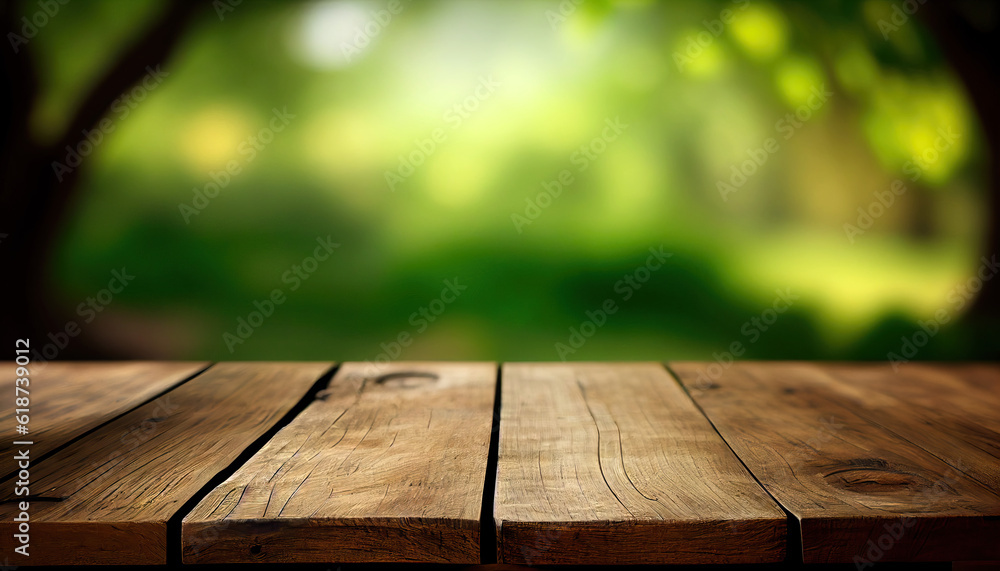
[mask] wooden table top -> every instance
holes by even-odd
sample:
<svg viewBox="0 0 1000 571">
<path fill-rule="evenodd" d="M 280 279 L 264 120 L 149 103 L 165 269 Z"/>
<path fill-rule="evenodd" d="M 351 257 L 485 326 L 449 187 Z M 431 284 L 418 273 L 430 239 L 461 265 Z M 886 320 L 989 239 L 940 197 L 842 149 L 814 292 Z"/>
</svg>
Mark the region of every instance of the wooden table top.
<svg viewBox="0 0 1000 571">
<path fill-rule="evenodd" d="M 1000 561 L 1000 366 L 989 364 L 865 364 L 788 362 L 483 363 L 401 362 L 381 365 L 281 362 L 203 363 L 125 362 L 61 363 L 28 368 L 30 384 L 4 403 L 3 481 L 0 485 L 0 557 L 9 565 L 268 563 L 423 563 L 545 565 L 750 563 L 850 563 L 861 568 L 880 562 Z M 14 393 L 16 364 L 5 363 L 0 374 Z"/>
</svg>

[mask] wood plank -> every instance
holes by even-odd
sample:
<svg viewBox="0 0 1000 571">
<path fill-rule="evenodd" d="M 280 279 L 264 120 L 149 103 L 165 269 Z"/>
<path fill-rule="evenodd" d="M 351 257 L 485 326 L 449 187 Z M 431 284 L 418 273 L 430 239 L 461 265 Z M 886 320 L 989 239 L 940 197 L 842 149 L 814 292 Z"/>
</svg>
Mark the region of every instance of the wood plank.
<svg viewBox="0 0 1000 571">
<path fill-rule="evenodd" d="M 388 364 L 379 375 L 366 374 L 363 363 L 347 363 L 341 367 L 328 389 L 225 482 L 217 487 L 184 518 L 182 526 L 183 559 L 185 563 L 286 562 L 411 562 L 476 563 L 480 561 L 480 515 L 489 449 L 497 365 L 490 363 L 398 363 Z"/>
<path fill-rule="evenodd" d="M 855 408 L 861 415 L 912 442 L 995 491 L 1000 490 L 1000 366 L 980 364 L 945 364 L 915 363 L 901 364 L 895 372 L 890 365 L 879 366 L 837 363 L 823 366 L 823 370 L 838 381 L 846 398 L 878 405 L 878 411 L 871 411 L 871 406 Z M 881 409 L 906 410 L 903 416 L 882 414 Z"/>
<path fill-rule="evenodd" d="M 498 558 L 502 563 L 527 564 L 747 563 L 780 561 L 784 558 L 786 515 L 754 480 L 667 371 L 658 363 L 584 363 L 542 364 L 522 363 L 503 365 L 500 434 L 495 512 L 498 540 Z"/>
<path fill-rule="evenodd" d="M 41 366 L 29 365 L 29 383 L 26 387 L 30 392 L 30 413 L 29 432 L 23 439 L 33 441 L 32 454 L 36 458 L 131 409 L 178 384 L 208 366 L 208 362 L 51 362 Z M 0 425 L 14 430 L 15 403 L 12 399 L 4 399 Z M 16 363 L 3 363 L 0 381 L 3 387 L 14 387 Z M 6 438 L 0 445 L 0 455 L 7 460 L 13 456 L 14 444 Z M 13 463 L 5 460 L 3 475 L 9 475 L 14 469 Z"/>
<path fill-rule="evenodd" d="M 167 523 L 177 510 L 294 406 L 332 365 L 327 363 L 226 363 L 217 365 L 165 395 L 104 426 L 30 468 L 30 557 L 14 553 L 15 516 L 24 497 L 15 496 L 13 480 L 0 482 L 0 544 L 12 565 L 111 564 L 166 564 Z"/>
<path fill-rule="evenodd" d="M 997 369 L 980 369 L 968 379 L 963 370 L 912 365 L 897 374 L 886 364 L 842 366 L 801 363 L 764 363 L 742 362 L 724 368 L 714 363 L 674 363 L 670 364 L 719 431 L 755 476 L 787 510 L 800 519 L 804 560 L 808 563 L 853 562 L 862 566 L 879 561 L 938 561 L 1000 558 L 1000 494 L 996 488 L 998 437 L 997 402 Z"/>
</svg>

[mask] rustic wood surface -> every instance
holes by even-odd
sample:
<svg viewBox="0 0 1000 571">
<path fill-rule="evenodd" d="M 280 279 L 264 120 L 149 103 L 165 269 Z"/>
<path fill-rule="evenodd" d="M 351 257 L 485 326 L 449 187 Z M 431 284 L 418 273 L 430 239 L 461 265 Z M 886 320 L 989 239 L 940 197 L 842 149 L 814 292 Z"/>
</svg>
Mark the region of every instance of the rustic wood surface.
<svg viewBox="0 0 1000 571">
<path fill-rule="evenodd" d="M 849 393 L 848 397 L 878 404 L 873 415 L 870 406 L 858 406 L 854 409 L 861 415 L 912 442 L 994 491 L 1000 490 L 1000 367 L 978 364 L 901 364 L 896 375 L 889 366 L 831 364 L 822 368 L 840 383 L 863 393 Z M 881 414 L 881 408 L 906 412 L 891 415 Z"/>
<path fill-rule="evenodd" d="M 854 365 L 742 362 L 724 368 L 716 363 L 674 363 L 670 365 L 727 442 L 774 498 L 800 520 L 804 560 L 808 563 L 851 562 L 863 566 L 880 561 L 1000 560 L 1000 492 L 996 485 L 1000 465 L 997 402 L 1000 391 L 1000 370 L 995 366 L 961 367 L 906 364 L 897 375 L 888 364 Z"/>
<path fill-rule="evenodd" d="M 502 563 L 537 564 L 692 563 L 741 563 L 781 561 L 786 549 L 786 517 L 783 511 L 767 496 L 663 366 L 655 363 L 599 364 L 524 364 L 504 364 L 497 484 L 494 512 L 498 538 L 498 558 Z"/>
<path fill-rule="evenodd" d="M 164 564 L 167 560 L 167 521 L 214 476 L 291 409 L 332 365 L 325 363 L 229 363 L 216 365 L 165 395 L 125 415 L 30 468 L 30 558 L 14 553 L 15 514 L 22 497 L 15 497 L 13 480 L 0 481 L 0 547 L 11 565 L 100 564 Z"/>
<path fill-rule="evenodd" d="M 903 364 L 896 372 L 889 364 L 757 363 L 646 363 L 510 364 L 503 367 L 497 474 L 486 475 L 497 366 L 487 363 L 394 363 L 375 373 L 364 364 L 346 364 L 326 389 L 254 455 L 247 448 L 285 416 L 332 366 L 325 363 L 226 363 L 203 370 L 203 363 L 124 362 L 120 363 L 52 363 L 32 374 L 30 497 L 16 496 L 16 476 L 0 483 L 0 560 L 6 565 L 99 564 L 164 564 L 170 557 L 190 563 L 295 562 L 404 562 L 477 563 L 495 533 L 500 564 L 718 563 L 779 561 L 801 533 L 802 557 L 809 563 L 843 562 L 864 568 L 882 561 L 1000 560 L 1000 366 L 981 364 Z M 14 553 L 17 502 L 30 501 L 31 558 Z M 13 437 L 2 444 L 8 475 L 14 471 L 12 398 L 3 417 Z M 481 529 L 482 505 L 493 507 L 494 524 Z M 797 519 L 800 529 L 789 529 L 778 503 Z M 484 499 L 484 481 L 497 490 Z"/>
<path fill-rule="evenodd" d="M 29 366 L 29 385 L 24 387 L 30 391 L 30 418 L 28 434 L 0 442 L 0 454 L 4 458 L 2 477 L 11 474 L 15 470 L 12 440 L 28 440 L 33 442 L 30 453 L 37 458 L 88 431 L 134 408 L 138 405 L 181 382 L 208 366 L 208 362 L 196 363 L 170 362 L 52 362 L 39 366 Z M 0 425 L 6 430 L 14 430 L 15 399 L 4 399 Z M 2 364 L 0 379 L 3 387 L 14 387 L 16 365 L 12 362 Z"/>
<path fill-rule="evenodd" d="M 240 469 L 215 489 L 182 521 L 183 558 L 185 563 L 282 562 L 411 562 L 474 563 L 480 562 L 480 519 L 493 412 L 496 365 L 489 363 L 392 363 L 374 375 L 359 363 L 343 364 L 328 388 Z"/>
</svg>

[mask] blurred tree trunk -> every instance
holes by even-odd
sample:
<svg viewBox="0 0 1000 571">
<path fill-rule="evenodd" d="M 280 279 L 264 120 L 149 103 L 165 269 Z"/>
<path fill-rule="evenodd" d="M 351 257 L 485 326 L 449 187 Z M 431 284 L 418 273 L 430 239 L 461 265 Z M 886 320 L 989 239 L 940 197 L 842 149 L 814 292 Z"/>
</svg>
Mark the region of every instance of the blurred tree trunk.
<svg viewBox="0 0 1000 571">
<path fill-rule="evenodd" d="M 927 2 L 917 11 L 936 38 L 949 61 L 963 81 L 980 119 L 987 145 L 990 168 L 989 175 L 988 238 L 984 248 L 985 258 L 1000 257 L 1000 149 L 1000 60 L 996 56 L 1000 49 L 996 28 L 1000 14 L 1000 5 L 986 0 L 976 0 L 963 2 Z M 969 313 L 969 321 L 976 327 L 977 343 L 981 350 L 987 352 L 986 357 L 993 359 L 1000 358 L 1000 343 L 996 334 L 1000 319 L 1000 276 L 995 276 L 985 284 Z"/>
<path fill-rule="evenodd" d="M 48 287 L 54 247 L 67 222 L 67 215 L 78 194 L 80 170 L 87 168 L 85 164 L 57 178 L 52 162 L 65 163 L 66 147 L 75 148 L 83 138 L 83 131 L 94 129 L 107 113 L 113 101 L 147 74 L 146 68 L 164 63 L 189 24 L 192 14 L 203 3 L 182 0 L 168 3 L 160 17 L 110 66 L 109 71 L 95 82 L 70 120 L 63 134 L 51 146 L 38 146 L 31 136 L 29 119 L 38 95 L 38 76 L 31 50 L 31 42 L 19 45 L 17 52 L 4 46 L 2 64 L 3 95 L 9 102 L 0 118 L 0 184 L 0 263 L 4 276 L 4 295 L 0 331 L 5 347 L 13 348 L 15 338 L 32 338 L 32 348 L 37 350 L 50 341 L 47 334 L 62 331 L 71 318 L 64 309 L 47 304 L 53 299 Z M 57 358 L 111 356 L 87 343 L 85 335 L 80 335 L 61 351 Z M 2 2 L 0 20 L 5 30 L 21 30 L 20 2 Z"/>
</svg>

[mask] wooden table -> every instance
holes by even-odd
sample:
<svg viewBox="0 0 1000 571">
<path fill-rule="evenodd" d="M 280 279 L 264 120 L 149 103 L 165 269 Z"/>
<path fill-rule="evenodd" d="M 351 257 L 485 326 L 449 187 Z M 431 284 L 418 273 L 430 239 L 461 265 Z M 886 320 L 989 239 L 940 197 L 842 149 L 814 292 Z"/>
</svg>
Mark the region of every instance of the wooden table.
<svg viewBox="0 0 1000 571">
<path fill-rule="evenodd" d="M 10 565 L 265 563 L 423 563 L 545 565 L 754 563 L 845 563 L 862 569 L 881 562 L 1000 561 L 1000 366 L 968 364 L 826 364 L 791 362 L 692 363 L 508 363 L 398 362 L 374 370 L 360 363 L 115 363 L 53 363 L 31 368 L 28 433 L 16 434 L 15 399 L 4 402 L 3 482 L 0 486 L 0 560 Z M 15 364 L 5 363 L 0 376 L 14 394 Z"/>
</svg>

